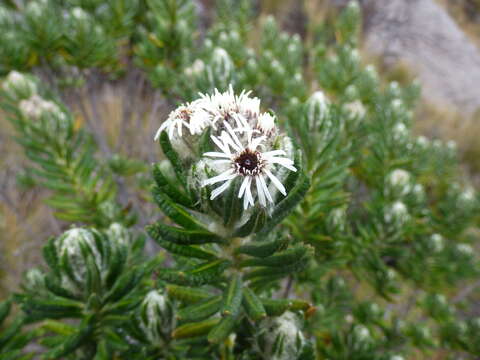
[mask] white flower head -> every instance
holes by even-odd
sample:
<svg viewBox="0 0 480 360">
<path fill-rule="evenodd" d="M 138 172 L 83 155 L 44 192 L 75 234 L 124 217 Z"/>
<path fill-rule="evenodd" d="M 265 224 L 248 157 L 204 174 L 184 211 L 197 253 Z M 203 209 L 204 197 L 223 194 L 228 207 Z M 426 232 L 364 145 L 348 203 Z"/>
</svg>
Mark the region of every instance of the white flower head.
<svg viewBox="0 0 480 360">
<path fill-rule="evenodd" d="M 252 192 L 252 186 L 255 186 L 257 196 L 261 205 L 265 207 L 268 201 L 273 204 L 274 201 L 267 185 L 268 179 L 281 194 L 286 195 L 286 189 L 280 181 L 274 174 L 276 166 L 284 167 L 291 171 L 296 171 L 293 161 L 286 157 L 286 152 L 283 150 L 278 150 L 264 151 L 267 138 L 263 135 L 256 136 L 258 131 L 251 129 L 233 129 L 226 121 L 224 125 L 226 129 L 218 137 L 212 135 L 211 138 L 221 152 L 208 152 L 203 155 L 215 159 L 212 163 L 225 165 L 222 173 L 203 182 L 203 186 L 211 185 L 223 182 L 223 184 L 212 191 L 211 198 L 213 200 L 227 189 L 231 184 L 235 178 L 239 177 L 243 179 L 239 190 L 238 198 L 244 198 L 243 203 L 245 209 L 254 205 L 254 196 L 255 190 Z"/>
<path fill-rule="evenodd" d="M 166 130 L 171 141 L 177 135 L 180 139 L 183 135 L 184 127 L 189 131 L 191 135 L 200 134 L 208 125 L 208 118 L 194 117 L 194 114 L 199 103 L 199 101 L 194 101 L 194 102 L 183 104 L 171 112 L 165 122 L 159 128 L 154 138 L 155 142 L 159 138 L 162 131 Z"/>
<path fill-rule="evenodd" d="M 260 132 L 261 133 L 267 135 L 271 135 L 275 130 L 276 129 L 275 124 L 275 116 L 274 116 L 267 112 L 266 112 L 259 115 L 258 118 L 257 122 L 256 127 Z"/>
<path fill-rule="evenodd" d="M 250 92 L 242 91 L 241 95 L 235 95 L 231 84 L 228 90 L 222 93 L 215 89 L 213 95 L 201 94 L 198 107 L 193 116 L 192 120 L 201 119 L 197 121 L 206 121 L 215 129 L 222 128 L 223 123 L 228 123 L 235 128 L 248 128 L 254 126 L 260 113 L 260 99 L 256 97 L 250 97 Z"/>
<path fill-rule="evenodd" d="M 59 107 L 58 105 L 51 101 L 45 100 L 41 97 L 35 94 L 27 100 L 22 100 L 19 104 L 19 108 L 23 115 L 27 117 L 32 119 L 37 120 L 47 113 L 56 116 L 60 119 L 65 120 L 66 116 Z"/>
</svg>

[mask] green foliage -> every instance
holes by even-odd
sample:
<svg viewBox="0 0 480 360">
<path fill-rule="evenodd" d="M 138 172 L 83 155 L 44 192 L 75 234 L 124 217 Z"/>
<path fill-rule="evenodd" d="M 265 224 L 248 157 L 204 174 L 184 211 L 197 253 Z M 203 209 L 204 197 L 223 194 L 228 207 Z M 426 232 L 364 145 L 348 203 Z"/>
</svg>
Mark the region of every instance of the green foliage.
<svg viewBox="0 0 480 360">
<path fill-rule="evenodd" d="M 0 6 L 0 73 L 9 74 L 2 83 L 0 104 L 15 130 L 15 136 L 31 165 L 17 176 L 21 187 L 49 189 L 48 204 L 70 229 L 45 243 L 43 255 L 46 266 L 28 271 L 14 301 L 21 307 L 0 331 L 0 359 L 27 359 L 37 355 L 44 359 L 305 359 L 396 360 L 441 352 L 473 358 L 480 356 L 479 319 L 469 318 L 469 302 L 456 287 L 480 275 L 476 253 L 479 197 L 463 175 L 454 144 L 412 135 L 413 110 L 419 91 L 417 83 L 404 87 L 397 83 L 383 83 L 372 65 L 363 66 L 357 47 L 361 16 L 358 4 L 352 2 L 333 22 L 311 25 L 308 40 L 283 32 L 273 17 L 256 18 L 251 1 L 217 1 L 211 24 L 202 26 L 193 0 L 106 1 L 90 0 L 33 0 Z M 118 79 L 131 70 L 141 72 L 168 104 L 189 101 L 172 112 L 157 135 L 164 159 L 152 164 L 151 199 L 143 196 L 145 187 L 137 186 L 143 202 L 154 202 L 162 214 L 135 214 L 124 190 L 125 181 L 133 182 L 150 167 L 144 160 L 109 152 L 60 100 L 69 86 L 83 87 L 88 74 L 101 74 L 101 79 Z M 0 306 L 0 320 L 5 320 L 12 304 L 8 301 Z M 28 354 L 24 348 L 30 343 L 36 344 L 37 354 Z M 48 73 L 48 84 L 40 81 Z"/>
</svg>

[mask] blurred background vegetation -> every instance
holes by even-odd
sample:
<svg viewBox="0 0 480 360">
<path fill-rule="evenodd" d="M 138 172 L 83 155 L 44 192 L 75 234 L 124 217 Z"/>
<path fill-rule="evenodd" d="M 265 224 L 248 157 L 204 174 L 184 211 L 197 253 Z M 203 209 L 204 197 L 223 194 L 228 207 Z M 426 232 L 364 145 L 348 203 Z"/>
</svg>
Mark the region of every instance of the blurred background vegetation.
<svg viewBox="0 0 480 360">
<path fill-rule="evenodd" d="M 0 115 L 0 231 L 0 297 L 17 288 L 23 271 L 39 263 L 43 239 L 59 233 L 64 227 L 61 221 L 54 217 L 51 209 L 43 203 L 48 191 L 33 186 L 28 176 L 21 176 L 27 165 L 23 153 L 12 139 L 13 132 L 8 122 Z M 119 80 L 104 81 L 100 78 L 82 90 L 64 95 L 67 105 L 78 105 L 73 109 L 78 125 L 93 120 L 92 128 L 97 132 L 97 138 L 105 137 L 109 147 L 129 158 L 136 158 L 151 162 L 158 156 L 151 151 L 152 137 L 156 129 L 170 111 L 170 105 L 161 95 L 151 91 L 145 78 L 138 72 L 133 71 Z M 480 112 L 476 111 L 466 118 L 457 107 L 430 101 L 427 93 L 417 111 L 415 121 L 418 133 L 457 141 L 465 168 L 470 174 L 475 183 L 480 183 L 480 161 Z M 307 40 L 311 34 L 311 24 L 334 19 L 343 1 L 325 0 L 261 0 L 256 7 L 260 16 L 275 15 L 286 31 L 298 33 Z M 480 0 L 437 0 L 438 5 L 445 9 L 475 46 L 480 46 Z M 382 80 L 405 83 L 416 77 L 416 70 L 401 62 L 392 66 L 385 66 L 382 57 L 365 49 L 361 54 L 366 63 L 374 63 L 379 66 Z M 203 0 L 198 8 L 205 23 L 209 23 L 211 7 L 215 1 Z M 133 200 L 132 206 L 148 206 L 139 198 Z M 366 0 L 364 15 L 365 23 L 371 14 Z M 130 109 L 141 109 L 134 113 Z"/>
</svg>

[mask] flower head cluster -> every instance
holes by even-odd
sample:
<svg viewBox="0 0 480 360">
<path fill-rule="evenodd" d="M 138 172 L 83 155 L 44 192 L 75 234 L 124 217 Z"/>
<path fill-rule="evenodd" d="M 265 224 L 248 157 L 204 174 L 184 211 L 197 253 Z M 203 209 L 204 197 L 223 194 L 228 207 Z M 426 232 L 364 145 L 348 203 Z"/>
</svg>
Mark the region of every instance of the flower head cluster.
<svg viewBox="0 0 480 360">
<path fill-rule="evenodd" d="M 182 137 L 184 128 L 188 130 L 191 135 L 200 135 L 208 126 L 212 132 L 210 138 L 215 149 L 202 155 L 208 167 L 216 172 L 216 176 L 206 179 L 202 183 L 203 187 L 222 183 L 213 190 L 210 197 L 213 200 L 231 186 L 236 178 L 241 178 L 238 194 L 238 198 L 243 198 L 243 205 L 245 209 L 255 204 L 255 197 L 263 207 L 267 206 L 267 202 L 274 203 L 273 191 L 286 195 L 286 190 L 276 173 L 285 172 L 276 168 L 284 168 L 290 171 L 296 171 L 293 160 L 287 157 L 288 146 L 282 145 L 281 136 L 277 135 L 275 116 L 267 112 L 261 114 L 260 107 L 260 99 L 250 96 L 250 92 L 243 92 L 239 95 L 235 95 L 232 86 L 224 93 L 215 90 L 212 95 L 202 94 L 200 98 L 191 103 L 180 106 L 170 114 L 167 120 L 159 129 L 155 138 L 159 137 L 162 131 L 166 131 L 170 139 L 174 140 Z"/>
</svg>

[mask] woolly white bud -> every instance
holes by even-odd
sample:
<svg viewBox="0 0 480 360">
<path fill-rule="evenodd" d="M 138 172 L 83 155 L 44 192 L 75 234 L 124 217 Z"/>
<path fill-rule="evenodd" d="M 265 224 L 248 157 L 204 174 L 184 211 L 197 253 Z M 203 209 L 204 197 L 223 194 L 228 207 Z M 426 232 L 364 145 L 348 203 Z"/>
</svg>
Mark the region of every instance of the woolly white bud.
<svg viewBox="0 0 480 360">
<path fill-rule="evenodd" d="M 131 237 L 129 231 L 122 224 L 118 223 L 112 223 L 108 229 L 106 231 L 107 234 L 110 239 L 114 242 L 118 243 L 119 245 L 126 246 L 130 245 L 131 241 Z"/>
<path fill-rule="evenodd" d="M 141 305 L 141 326 L 144 331 L 151 342 L 161 342 L 162 340 L 161 332 L 165 331 L 168 332 L 171 324 L 171 315 L 168 309 L 166 296 L 155 290 L 151 290 L 144 299 Z"/>
<path fill-rule="evenodd" d="M 416 142 L 418 146 L 422 148 L 426 148 L 429 144 L 430 143 L 429 139 L 424 136 L 419 136 Z"/>
<path fill-rule="evenodd" d="M 400 122 L 399 121 L 393 128 L 393 138 L 398 141 L 404 141 L 408 136 L 408 130 L 404 123 Z"/>
<path fill-rule="evenodd" d="M 307 102 L 308 112 L 308 118 L 310 122 L 313 126 L 320 123 L 326 116 L 328 112 L 328 106 L 329 102 L 325 95 L 322 91 L 315 91 L 310 97 Z"/>
<path fill-rule="evenodd" d="M 200 74 L 204 71 L 205 67 L 205 63 L 200 59 L 196 59 L 191 66 L 186 68 L 184 71 L 187 76 L 195 76 Z"/>
<path fill-rule="evenodd" d="M 365 72 L 370 79 L 374 81 L 378 81 L 378 74 L 374 66 L 370 64 L 365 67 Z"/>
<path fill-rule="evenodd" d="M 264 134 L 271 134 L 275 129 L 275 117 L 270 114 L 270 113 L 266 112 L 261 114 L 260 114 L 257 121 L 257 128 Z"/>
<path fill-rule="evenodd" d="M 430 238 L 430 241 L 432 249 L 435 252 L 439 252 L 443 250 L 444 246 L 444 242 L 443 237 L 439 234 L 432 234 Z"/>
<path fill-rule="evenodd" d="M 36 292 L 36 293 L 45 291 L 45 275 L 37 268 L 32 268 L 25 273 L 23 286 L 27 291 L 32 292 Z"/>
<path fill-rule="evenodd" d="M 472 246 L 468 244 L 462 243 L 463 244 L 458 244 L 456 247 L 458 252 L 462 253 L 463 255 L 470 256 L 474 253 Z"/>
<path fill-rule="evenodd" d="M 363 325 L 356 325 L 354 329 L 354 333 L 359 342 L 364 342 L 369 341 L 371 337 L 368 328 Z"/>
<path fill-rule="evenodd" d="M 80 7 L 75 7 L 71 10 L 71 14 L 74 19 L 78 21 L 87 21 L 89 18 L 89 14 L 86 12 Z"/>
<path fill-rule="evenodd" d="M 230 73 L 233 69 L 233 63 L 228 53 L 225 49 L 218 47 L 214 49 L 212 60 L 213 67 L 218 70 L 223 72 L 226 75 L 230 74 Z"/>
<path fill-rule="evenodd" d="M 407 207 L 404 203 L 400 201 L 396 201 L 386 209 L 384 216 L 386 222 L 389 223 L 394 223 L 400 225 L 401 225 L 407 221 L 409 216 Z"/>
<path fill-rule="evenodd" d="M 388 182 L 391 186 L 396 188 L 400 188 L 402 192 L 402 194 L 408 193 L 410 190 L 410 185 L 411 177 L 409 172 L 402 169 L 395 169 L 387 176 Z"/>
<path fill-rule="evenodd" d="M 56 245 L 58 257 L 60 259 L 66 258 L 73 270 L 73 274 L 78 283 L 82 284 L 85 282 L 87 270 L 87 257 L 92 256 L 97 267 L 101 272 L 103 268 L 103 262 L 101 254 L 97 248 L 94 233 L 90 230 L 79 228 L 74 228 L 65 232 L 63 235 L 56 239 Z M 81 248 L 88 249 L 88 253 L 84 254 Z"/>
<path fill-rule="evenodd" d="M 11 97 L 16 101 L 28 98 L 37 93 L 38 89 L 36 83 L 28 76 L 16 71 L 11 71 L 7 76 L 4 81 L 2 85 L 2 89 Z"/>
<path fill-rule="evenodd" d="M 348 103 L 344 105 L 345 109 L 350 112 L 353 116 L 359 118 L 363 118 L 366 114 L 366 110 L 362 102 L 358 100 L 356 100 L 356 101 Z"/>
</svg>

